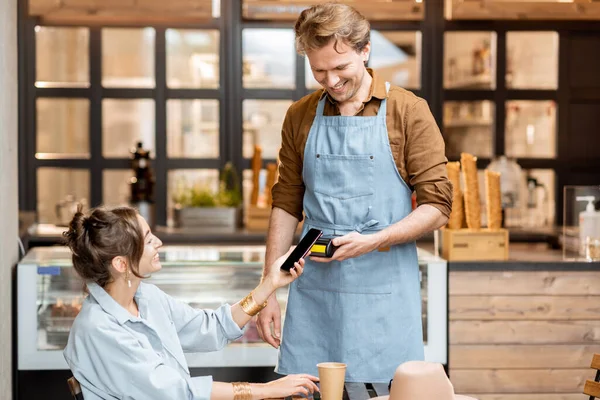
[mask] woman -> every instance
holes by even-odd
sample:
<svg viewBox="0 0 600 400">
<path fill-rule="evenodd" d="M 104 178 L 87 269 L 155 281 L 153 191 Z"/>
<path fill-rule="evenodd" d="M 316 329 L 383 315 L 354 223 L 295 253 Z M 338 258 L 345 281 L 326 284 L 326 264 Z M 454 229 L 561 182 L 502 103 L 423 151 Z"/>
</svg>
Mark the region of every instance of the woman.
<svg viewBox="0 0 600 400">
<path fill-rule="evenodd" d="M 301 259 L 289 273 L 279 271 L 285 256 L 277 260 L 271 271 L 248 296 L 233 306 L 225 305 L 214 311 L 194 309 L 172 298 L 153 285 L 142 282 L 144 277 L 161 269 L 158 250 L 163 244 L 151 231 L 146 221 L 133 208 L 122 207 L 110 209 L 96 208 L 85 215 L 80 210 L 75 214 L 65 235 L 72 253 L 73 267 L 86 282 L 89 293 L 71 329 L 64 356 L 74 376 L 80 382 L 85 400 L 112 399 L 166 400 L 171 399 L 252 400 L 281 397 L 300 393 L 305 395 L 318 389 L 315 383 L 319 378 L 308 375 L 292 375 L 264 384 L 213 382 L 211 376 L 191 378 L 183 352 L 206 352 L 218 350 L 242 335 L 242 327 L 263 308 L 268 297 L 278 288 L 289 284 L 302 274 L 304 263 Z"/>
</svg>

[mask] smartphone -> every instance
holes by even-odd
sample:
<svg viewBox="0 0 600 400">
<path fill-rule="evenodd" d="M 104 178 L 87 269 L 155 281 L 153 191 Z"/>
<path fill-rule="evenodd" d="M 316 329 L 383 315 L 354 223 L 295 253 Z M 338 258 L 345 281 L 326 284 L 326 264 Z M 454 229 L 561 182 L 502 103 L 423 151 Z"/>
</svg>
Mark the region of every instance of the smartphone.
<svg viewBox="0 0 600 400">
<path fill-rule="evenodd" d="M 293 268 L 295 263 L 306 256 L 316 241 L 320 238 L 323 233 L 321 230 L 315 229 L 310 229 L 304 236 L 300 241 L 296 247 L 284 262 L 280 268 L 282 270 L 288 271 Z"/>
</svg>

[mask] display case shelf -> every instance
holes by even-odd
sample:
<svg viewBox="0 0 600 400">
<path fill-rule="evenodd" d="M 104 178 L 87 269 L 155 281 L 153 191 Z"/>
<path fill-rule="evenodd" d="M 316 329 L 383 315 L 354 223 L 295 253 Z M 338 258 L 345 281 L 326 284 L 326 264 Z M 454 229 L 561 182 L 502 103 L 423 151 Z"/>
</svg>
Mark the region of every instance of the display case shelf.
<svg viewBox="0 0 600 400">
<path fill-rule="evenodd" d="M 84 300 L 83 282 L 77 277 L 71 263 L 70 254 L 66 247 L 38 247 L 30 250 L 17 267 L 18 324 L 18 370 L 64 370 L 68 369 L 62 353 L 67 341 L 70 328 Z M 163 246 L 159 253 L 163 269 L 146 280 L 172 296 L 197 308 L 216 308 L 225 303 L 233 304 L 247 294 L 260 280 L 265 250 L 265 246 Z M 447 261 L 419 249 L 419 261 L 421 276 L 425 354 L 427 360 L 447 364 Z M 218 352 L 185 354 L 190 368 L 216 367 L 266 367 L 275 366 L 277 359 L 277 351 L 258 337 L 255 324 L 253 320 L 245 327 L 243 337 Z M 277 291 L 277 297 L 284 314 L 287 303 L 287 287 Z"/>
</svg>

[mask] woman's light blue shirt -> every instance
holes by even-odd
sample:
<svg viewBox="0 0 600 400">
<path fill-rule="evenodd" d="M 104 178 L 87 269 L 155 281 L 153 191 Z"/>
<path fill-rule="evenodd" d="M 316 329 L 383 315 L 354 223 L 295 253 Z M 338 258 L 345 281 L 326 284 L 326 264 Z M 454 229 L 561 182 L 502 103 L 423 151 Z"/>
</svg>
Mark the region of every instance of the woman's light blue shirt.
<svg viewBox="0 0 600 400">
<path fill-rule="evenodd" d="M 133 316 L 120 305 L 102 288 L 94 283 L 87 283 L 90 295 L 86 299 L 71 329 L 64 356 L 75 378 L 80 382 L 85 400 L 114 399 L 164 400 L 169 399 L 209 400 L 212 388 L 212 376 L 191 377 L 183 352 L 208 352 L 222 349 L 228 342 L 240 338 L 243 332 L 232 319 L 230 305 L 224 305 L 216 310 L 197 310 L 171 297 L 153 285 L 142 282 L 134 296 L 140 312 L 140 317 Z"/>
</svg>

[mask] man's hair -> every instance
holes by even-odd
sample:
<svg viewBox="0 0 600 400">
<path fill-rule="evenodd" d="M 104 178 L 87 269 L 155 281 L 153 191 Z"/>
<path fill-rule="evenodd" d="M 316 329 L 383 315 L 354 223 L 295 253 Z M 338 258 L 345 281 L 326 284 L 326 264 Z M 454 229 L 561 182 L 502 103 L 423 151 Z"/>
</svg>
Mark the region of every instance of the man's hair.
<svg viewBox="0 0 600 400">
<path fill-rule="evenodd" d="M 325 3 L 323 4 L 315 5 L 307 9 L 303 10 L 295 24 L 295 33 L 296 49 L 299 54 L 305 55 L 307 51 L 316 50 L 326 46 L 331 40 L 335 40 L 334 49 L 339 52 L 337 46 L 340 40 L 360 53 L 370 41 L 370 25 L 366 18 L 356 10 L 348 5 L 336 3 Z"/>
</svg>

